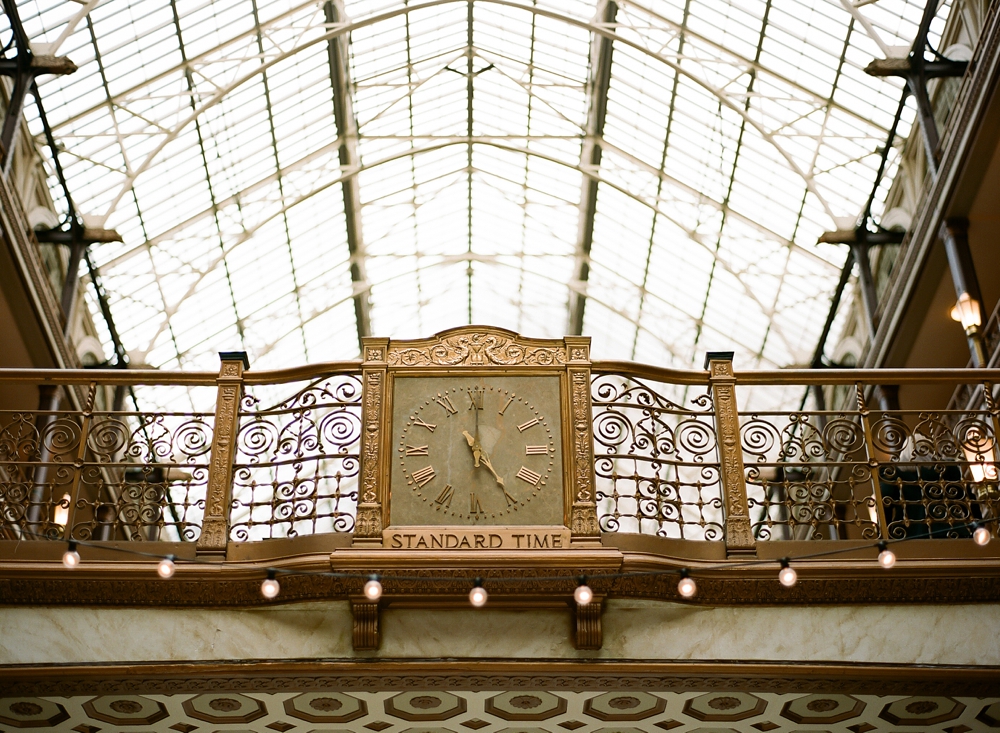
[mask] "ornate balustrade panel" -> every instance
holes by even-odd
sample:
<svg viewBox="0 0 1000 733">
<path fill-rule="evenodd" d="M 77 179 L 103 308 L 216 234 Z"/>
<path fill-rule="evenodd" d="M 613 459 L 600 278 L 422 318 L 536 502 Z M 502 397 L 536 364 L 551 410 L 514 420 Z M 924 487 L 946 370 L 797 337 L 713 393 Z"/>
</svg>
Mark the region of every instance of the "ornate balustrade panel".
<svg viewBox="0 0 1000 733">
<path fill-rule="evenodd" d="M 213 416 L 209 413 L 65 412 L 0 412 L 0 511 L 8 531 L 22 537 L 43 536 L 54 539 L 105 540 L 197 540 L 204 508 Z"/>
<path fill-rule="evenodd" d="M 876 456 L 879 461 L 878 478 L 889 539 L 929 537 L 967 537 L 971 535 L 968 525 L 978 519 L 995 517 L 999 507 L 998 474 L 995 414 L 986 410 L 943 410 L 938 412 L 904 411 L 874 413 L 872 417 L 872 436 Z"/>
<path fill-rule="evenodd" d="M 606 374 L 593 378 L 592 393 L 595 451 L 596 494 L 600 526 L 603 532 L 630 532 L 697 540 L 724 540 L 723 504 L 717 439 L 711 400 L 704 387 L 691 387 L 692 395 L 684 399 L 685 388 L 661 384 L 648 384 L 635 378 Z M 663 394 L 671 388 L 681 395 L 676 403 Z"/>
<path fill-rule="evenodd" d="M 230 522 L 230 538 L 239 541 L 334 532 L 354 531 L 358 494 L 362 383 L 359 374 L 323 378 L 310 383 L 291 396 L 269 407 L 264 407 L 249 388 L 241 403 Z"/>
<path fill-rule="evenodd" d="M 752 532 L 758 540 L 803 539 L 874 538 L 879 536 L 878 503 L 873 486 L 873 477 L 861 415 L 858 411 L 822 412 L 741 412 L 740 428 Z"/>
</svg>

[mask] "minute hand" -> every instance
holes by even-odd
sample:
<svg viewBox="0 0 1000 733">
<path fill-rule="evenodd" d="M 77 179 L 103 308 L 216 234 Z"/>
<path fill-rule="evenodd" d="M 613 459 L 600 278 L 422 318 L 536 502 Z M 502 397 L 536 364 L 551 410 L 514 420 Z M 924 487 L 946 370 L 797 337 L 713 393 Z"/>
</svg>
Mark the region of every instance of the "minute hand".
<svg viewBox="0 0 1000 733">
<path fill-rule="evenodd" d="M 504 482 L 503 478 L 498 475 L 494 469 L 487 455 L 483 452 L 481 456 L 481 461 L 483 465 L 487 468 L 494 477 L 497 483 L 502 487 L 504 486 Z"/>
</svg>

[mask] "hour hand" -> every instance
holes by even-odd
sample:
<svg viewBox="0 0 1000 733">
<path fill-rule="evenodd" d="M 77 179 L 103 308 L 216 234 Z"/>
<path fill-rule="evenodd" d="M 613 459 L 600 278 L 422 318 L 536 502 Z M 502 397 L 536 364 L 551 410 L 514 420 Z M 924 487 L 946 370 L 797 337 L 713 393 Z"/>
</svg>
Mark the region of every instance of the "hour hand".
<svg viewBox="0 0 1000 733">
<path fill-rule="evenodd" d="M 468 431 L 463 431 L 463 435 L 466 439 L 473 453 L 475 467 L 479 467 L 480 463 L 480 458 L 482 454 L 482 450 L 477 438 L 470 435 Z"/>
</svg>

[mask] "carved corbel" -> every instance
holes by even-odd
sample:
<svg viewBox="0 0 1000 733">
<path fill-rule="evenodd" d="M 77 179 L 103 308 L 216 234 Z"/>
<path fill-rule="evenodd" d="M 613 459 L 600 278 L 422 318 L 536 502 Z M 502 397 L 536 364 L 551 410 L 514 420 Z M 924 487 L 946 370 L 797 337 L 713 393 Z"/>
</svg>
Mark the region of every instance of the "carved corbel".
<svg viewBox="0 0 1000 733">
<path fill-rule="evenodd" d="M 379 604 L 365 601 L 351 601 L 351 607 L 353 618 L 353 647 L 355 651 L 377 650 L 380 643 Z"/>
<path fill-rule="evenodd" d="M 603 637 L 601 617 L 603 606 L 603 602 L 596 599 L 585 605 L 575 604 L 575 632 L 574 647 L 581 650 L 594 650 L 602 648 Z"/>
</svg>

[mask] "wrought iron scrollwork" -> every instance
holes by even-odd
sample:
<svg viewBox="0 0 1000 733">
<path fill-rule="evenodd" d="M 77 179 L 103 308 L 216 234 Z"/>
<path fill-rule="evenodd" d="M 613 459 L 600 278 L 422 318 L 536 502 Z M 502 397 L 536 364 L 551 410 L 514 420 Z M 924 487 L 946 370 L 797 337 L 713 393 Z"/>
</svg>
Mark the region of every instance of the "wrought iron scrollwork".
<svg viewBox="0 0 1000 733">
<path fill-rule="evenodd" d="M 970 533 L 967 525 L 975 520 L 995 516 L 998 503 L 998 471 L 996 459 L 996 436 L 989 411 L 942 411 L 938 412 L 899 412 L 881 414 L 872 424 L 874 434 L 891 433 L 892 439 L 875 441 L 876 448 L 885 454 L 878 473 L 888 533 L 891 539 L 922 537 L 967 537 Z"/>
<path fill-rule="evenodd" d="M 356 375 L 322 378 L 308 385 L 289 398 L 270 407 L 262 408 L 258 398 L 248 393 L 241 402 L 239 431 L 237 435 L 230 537 L 236 541 L 242 541 L 328 532 L 350 532 L 354 530 L 358 492 L 359 458 L 361 428 L 361 380 Z"/>
<path fill-rule="evenodd" d="M 688 401 L 692 407 L 683 407 L 637 379 L 612 374 L 593 378 L 592 387 L 596 488 L 599 522 L 604 532 L 635 532 L 688 539 L 723 540 L 723 506 L 717 442 L 710 397 L 704 393 Z"/>
<path fill-rule="evenodd" d="M 743 448 L 752 531 L 758 540 L 793 539 L 834 539 L 838 537 L 876 538 L 879 532 L 864 430 L 858 415 L 845 412 L 758 412 L 741 415 L 741 444 Z"/>
<path fill-rule="evenodd" d="M 23 412 L 0 415 L 0 509 L 5 525 L 19 528 L 21 536 L 97 540 L 197 540 L 203 509 L 211 431 L 208 414 L 95 412 L 86 421 L 81 413 Z"/>
</svg>

